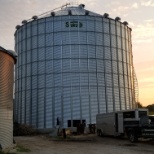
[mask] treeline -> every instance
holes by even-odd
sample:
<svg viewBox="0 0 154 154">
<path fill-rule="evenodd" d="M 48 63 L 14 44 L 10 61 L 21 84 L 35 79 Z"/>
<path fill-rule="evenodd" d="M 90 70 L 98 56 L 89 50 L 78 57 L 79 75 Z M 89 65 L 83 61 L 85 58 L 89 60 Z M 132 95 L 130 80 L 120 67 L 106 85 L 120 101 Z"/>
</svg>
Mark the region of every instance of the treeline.
<svg viewBox="0 0 154 154">
<path fill-rule="evenodd" d="M 150 115 L 154 115 L 154 104 L 149 105 L 147 106 L 143 106 L 139 101 L 137 104 L 138 108 L 148 108 L 149 112 Z"/>
<path fill-rule="evenodd" d="M 149 109 L 149 113 L 150 115 L 154 115 L 154 104 L 150 105 L 146 106 L 148 107 L 145 107 Z"/>
</svg>

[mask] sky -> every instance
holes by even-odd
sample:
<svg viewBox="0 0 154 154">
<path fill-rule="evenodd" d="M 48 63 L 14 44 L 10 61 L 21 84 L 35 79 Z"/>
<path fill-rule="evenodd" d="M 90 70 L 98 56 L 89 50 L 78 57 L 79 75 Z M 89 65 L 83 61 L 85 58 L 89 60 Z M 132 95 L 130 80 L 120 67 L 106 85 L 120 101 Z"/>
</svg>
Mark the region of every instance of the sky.
<svg viewBox="0 0 154 154">
<path fill-rule="evenodd" d="M 122 22 L 126 20 L 129 24 L 129 27 L 132 28 L 132 41 L 133 59 L 135 70 L 137 76 L 139 88 L 139 102 L 144 106 L 151 105 L 149 104 L 154 104 L 154 0 L 111 0 L 77 0 L 73 1 L 63 0 L 0 0 L 0 46 L 1 46 L 7 49 L 14 50 L 14 34 L 16 25 L 21 25 L 22 20 L 29 19 L 35 15 L 39 15 L 45 12 L 52 10 L 65 4 L 69 2 L 72 2 L 80 4 L 81 3 L 85 4 L 85 9 L 101 14 L 108 13 L 111 18 L 120 17 Z"/>
</svg>

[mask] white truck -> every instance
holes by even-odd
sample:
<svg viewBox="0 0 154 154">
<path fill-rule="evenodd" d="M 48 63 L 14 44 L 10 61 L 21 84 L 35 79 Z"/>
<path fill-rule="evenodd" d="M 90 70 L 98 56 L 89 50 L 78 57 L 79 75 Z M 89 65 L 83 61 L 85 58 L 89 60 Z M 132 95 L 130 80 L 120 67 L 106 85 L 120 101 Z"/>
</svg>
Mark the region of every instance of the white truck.
<svg viewBox="0 0 154 154">
<path fill-rule="evenodd" d="M 139 137 L 148 138 L 154 138 L 154 117 L 149 117 L 148 114 L 148 109 L 132 109 L 134 110 L 117 111 L 117 112 L 98 114 L 96 116 L 96 126 L 97 134 L 98 136 L 109 135 L 118 136 L 122 137 L 126 135 L 128 136 L 130 141 L 133 142 L 137 142 L 137 141 Z"/>
</svg>

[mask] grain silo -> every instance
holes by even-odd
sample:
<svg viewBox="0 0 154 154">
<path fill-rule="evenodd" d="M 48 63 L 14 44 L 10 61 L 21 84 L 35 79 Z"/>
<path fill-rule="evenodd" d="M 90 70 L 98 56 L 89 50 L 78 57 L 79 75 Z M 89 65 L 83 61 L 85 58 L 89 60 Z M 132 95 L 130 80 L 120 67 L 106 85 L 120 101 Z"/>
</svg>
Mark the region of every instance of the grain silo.
<svg viewBox="0 0 154 154">
<path fill-rule="evenodd" d="M 100 15 L 84 9 L 84 5 L 82 4 L 78 6 L 62 6 L 59 10 L 41 15 L 42 16 L 33 16 L 31 20 L 23 20 L 21 26 L 18 25 L 15 34 L 15 49 L 18 54 L 18 61 L 16 66 L 15 93 L 15 116 L 17 122 L 31 125 L 39 129 L 54 128 L 59 117 L 62 127 L 74 127 L 79 121 L 83 121 L 87 124 L 91 124 L 95 123 L 96 115 L 98 113 L 103 113 L 133 108 L 135 104 L 134 94 L 133 65 L 131 37 L 131 28 L 129 28 L 127 22 L 121 22 L 119 17 L 114 19 L 110 18 L 108 14 Z"/>
<path fill-rule="evenodd" d="M 14 74 L 14 65 L 16 61 L 16 56 L 15 52 L 6 50 L 0 46 L 0 147 L 3 149 L 5 149 L 9 147 L 13 144 L 13 92 Z"/>
</svg>

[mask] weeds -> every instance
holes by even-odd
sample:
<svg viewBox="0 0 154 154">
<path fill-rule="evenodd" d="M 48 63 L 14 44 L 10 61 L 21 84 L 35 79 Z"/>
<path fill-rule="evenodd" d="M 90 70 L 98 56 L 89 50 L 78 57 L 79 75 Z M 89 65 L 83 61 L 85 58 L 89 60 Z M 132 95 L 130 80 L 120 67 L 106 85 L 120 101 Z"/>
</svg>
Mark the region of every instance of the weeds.
<svg viewBox="0 0 154 154">
<path fill-rule="evenodd" d="M 37 134 L 37 131 L 32 128 L 33 127 L 25 124 L 22 124 L 14 123 L 13 135 L 16 136 L 22 136 L 29 135 L 33 135 Z"/>
<path fill-rule="evenodd" d="M 16 154 L 18 153 L 11 152 L 3 153 L 5 152 L 0 151 L 0 154 Z"/>
<path fill-rule="evenodd" d="M 30 152 L 30 149 L 25 148 L 22 146 L 17 146 L 16 151 L 19 152 Z"/>
</svg>

